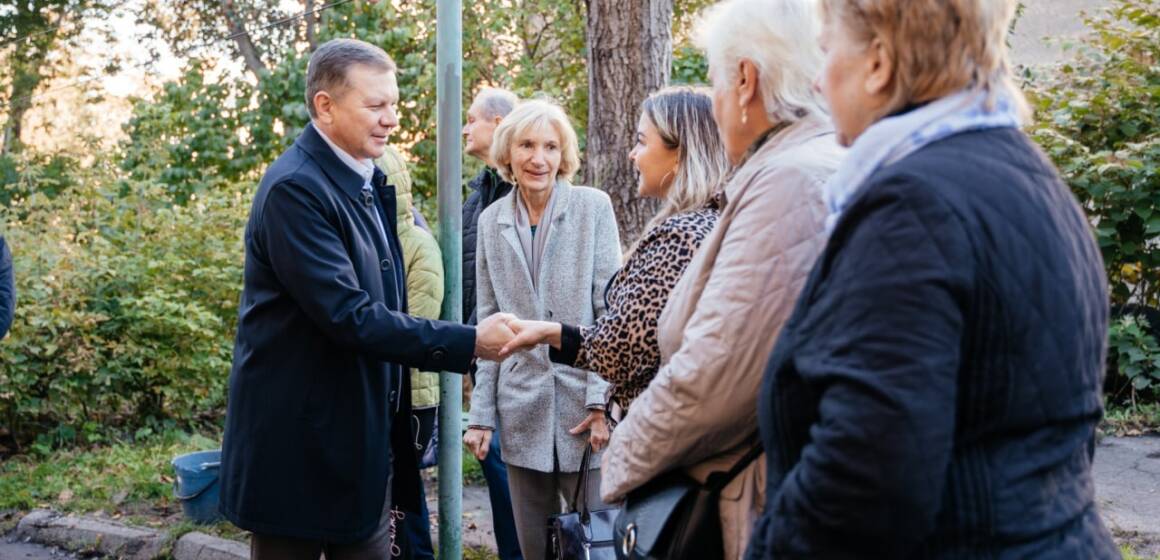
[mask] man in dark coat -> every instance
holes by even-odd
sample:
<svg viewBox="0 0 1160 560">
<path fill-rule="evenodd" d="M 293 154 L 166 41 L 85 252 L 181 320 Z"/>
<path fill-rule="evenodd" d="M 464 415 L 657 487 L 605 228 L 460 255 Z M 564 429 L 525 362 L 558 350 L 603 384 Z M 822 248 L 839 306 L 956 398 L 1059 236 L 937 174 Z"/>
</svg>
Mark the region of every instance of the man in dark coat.
<svg viewBox="0 0 1160 560">
<path fill-rule="evenodd" d="M 393 61 L 381 49 L 360 41 L 341 39 L 324 44 L 310 57 L 306 95 L 311 121 L 293 145 L 267 169 L 254 200 L 245 234 L 246 260 L 221 466 L 221 512 L 237 526 L 252 531 L 252 558 L 317 559 L 324 552 L 329 560 L 390 558 L 395 510 L 418 511 L 419 476 L 411 446 L 409 381 L 404 368 L 466 372 L 474 356 L 494 360 L 511 333 L 502 314 L 487 318 L 477 328 L 407 316 L 403 260 L 396 232 L 395 192 L 371 161 L 381 155 L 397 120 L 398 91 Z"/>
<path fill-rule="evenodd" d="M 12 258 L 4 238 L 0 234 L 0 340 L 5 337 L 13 321 L 15 306 L 15 288 Z"/>
<path fill-rule="evenodd" d="M 476 322 L 475 262 L 478 219 L 483 210 L 510 192 L 513 186 L 500 177 L 490 156 L 495 127 L 514 109 L 519 100 L 513 92 L 496 88 L 483 88 L 475 97 L 467 112 L 467 120 L 463 128 L 465 152 L 486 165 L 468 184 L 471 192 L 463 206 L 462 231 L 463 260 L 462 277 L 464 315 L 469 325 Z M 501 560 L 518 560 L 522 558 L 519 546 L 507 477 L 507 470 L 501 454 L 499 437 L 493 437 L 489 447 L 489 453 L 480 463 L 488 487 L 497 547 Z"/>
<path fill-rule="evenodd" d="M 494 131 L 504 117 L 512 111 L 519 100 L 513 92 L 496 88 L 484 88 L 476 96 L 467 112 L 467 121 L 463 127 L 464 147 L 466 153 L 484 163 L 485 167 L 467 184 L 471 192 L 463 206 L 462 228 L 463 264 L 463 311 L 469 325 L 475 323 L 475 260 L 478 219 L 483 210 L 510 192 L 513 186 L 500 177 L 490 156 Z"/>
</svg>

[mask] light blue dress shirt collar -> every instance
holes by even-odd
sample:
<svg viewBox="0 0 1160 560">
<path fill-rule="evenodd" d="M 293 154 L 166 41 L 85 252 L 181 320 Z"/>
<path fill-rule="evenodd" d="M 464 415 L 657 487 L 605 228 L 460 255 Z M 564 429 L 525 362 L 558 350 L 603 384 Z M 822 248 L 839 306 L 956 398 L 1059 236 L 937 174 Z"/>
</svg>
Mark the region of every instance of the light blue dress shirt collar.
<svg viewBox="0 0 1160 560">
<path fill-rule="evenodd" d="M 315 129 L 323 139 L 331 148 L 339 158 L 344 163 L 363 178 L 364 182 L 364 186 L 369 184 L 373 176 L 374 166 L 370 159 L 359 161 L 335 144 L 321 129 L 316 123 Z"/>
</svg>

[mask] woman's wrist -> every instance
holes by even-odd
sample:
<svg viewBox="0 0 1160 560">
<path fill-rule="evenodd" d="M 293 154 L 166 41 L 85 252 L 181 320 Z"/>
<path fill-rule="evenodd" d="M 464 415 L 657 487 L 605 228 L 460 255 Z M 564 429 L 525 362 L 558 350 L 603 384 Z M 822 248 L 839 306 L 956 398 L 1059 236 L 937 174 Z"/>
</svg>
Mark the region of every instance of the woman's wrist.
<svg viewBox="0 0 1160 560">
<path fill-rule="evenodd" d="M 553 322 L 548 324 L 546 329 L 544 342 L 554 348 L 559 349 L 562 347 L 562 334 L 563 328 L 561 324 Z"/>
</svg>

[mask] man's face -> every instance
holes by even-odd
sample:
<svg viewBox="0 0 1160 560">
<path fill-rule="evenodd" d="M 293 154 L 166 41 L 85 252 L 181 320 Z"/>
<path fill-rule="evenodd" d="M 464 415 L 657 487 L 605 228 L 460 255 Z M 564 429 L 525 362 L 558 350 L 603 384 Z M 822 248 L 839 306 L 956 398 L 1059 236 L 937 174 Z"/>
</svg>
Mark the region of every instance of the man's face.
<svg viewBox="0 0 1160 560">
<path fill-rule="evenodd" d="M 399 125 L 396 110 L 399 94 L 395 73 L 363 65 L 354 65 L 348 69 L 347 76 L 348 87 L 335 93 L 321 92 L 315 96 L 317 119 L 327 136 L 337 145 L 356 159 L 373 159 L 383 155 L 390 133 Z"/>
<path fill-rule="evenodd" d="M 467 111 L 467 121 L 463 128 L 464 144 L 465 152 L 469 155 L 486 162 L 489 160 L 489 154 L 495 130 L 502 117 L 487 118 L 481 102 L 477 98 Z"/>
</svg>

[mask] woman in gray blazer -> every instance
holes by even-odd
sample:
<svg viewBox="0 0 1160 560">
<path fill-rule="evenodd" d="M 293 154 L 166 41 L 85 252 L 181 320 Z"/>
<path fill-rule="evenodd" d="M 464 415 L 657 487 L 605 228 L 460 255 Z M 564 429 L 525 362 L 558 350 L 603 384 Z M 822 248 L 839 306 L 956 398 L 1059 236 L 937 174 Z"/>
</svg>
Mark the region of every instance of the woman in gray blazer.
<svg viewBox="0 0 1160 560">
<path fill-rule="evenodd" d="M 491 154 L 502 177 L 517 187 L 483 212 L 479 218 L 476 260 L 478 317 L 503 312 L 523 317 L 590 326 L 604 311 L 603 289 L 620 264 L 620 242 L 609 196 L 595 189 L 570 185 L 569 180 L 580 164 L 576 135 L 563 109 L 549 101 L 535 100 L 521 103 L 497 128 Z M 545 346 L 514 354 L 501 363 L 480 361 L 472 395 L 469 428 L 464 441 L 479 460 L 486 456 L 492 432 L 501 429 L 501 450 L 508 465 L 509 483 L 520 544 L 525 560 L 544 558 L 547 517 L 561 511 L 561 501 L 571 502 L 586 444 L 598 450 L 608 442 L 609 431 L 602 414 L 609 385 L 594 373 L 552 363 Z M 598 485 L 592 484 L 587 495 L 591 506 L 600 505 Z M 590 465 L 600 465 L 595 456 Z"/>
</svg>

